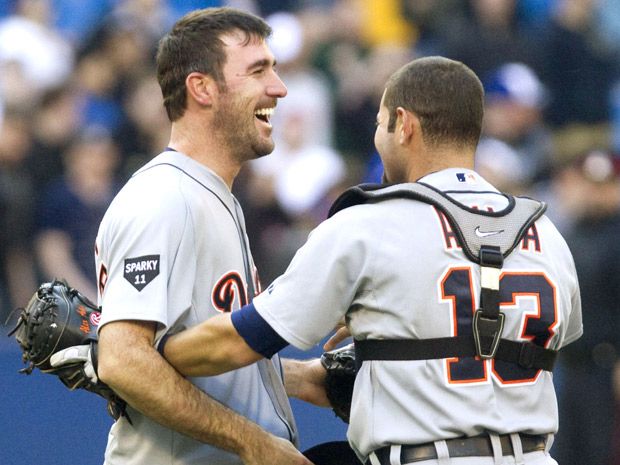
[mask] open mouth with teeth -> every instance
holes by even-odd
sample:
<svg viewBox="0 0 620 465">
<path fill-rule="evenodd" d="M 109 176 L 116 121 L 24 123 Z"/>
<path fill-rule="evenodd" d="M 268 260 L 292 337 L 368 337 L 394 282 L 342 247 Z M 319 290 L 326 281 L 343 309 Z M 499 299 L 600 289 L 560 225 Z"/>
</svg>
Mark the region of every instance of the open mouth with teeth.
<svg viewBox="0 0 620 465">
<path fill-rule="evenodd" d="M 254 112 L 255 117 L 265 123 L 270 125 L 270 118 L 274 111 L 274 110 L 273 106 L 272 108 L 263 108 L 259 109 Z"/>
</svg>

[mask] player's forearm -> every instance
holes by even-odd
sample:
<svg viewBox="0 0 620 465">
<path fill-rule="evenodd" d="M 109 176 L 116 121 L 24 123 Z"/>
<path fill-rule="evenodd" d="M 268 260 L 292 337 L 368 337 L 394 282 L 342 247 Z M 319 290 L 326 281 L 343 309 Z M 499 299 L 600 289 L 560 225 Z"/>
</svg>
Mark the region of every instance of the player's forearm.
<svg viewBox="0 0 620 465">
<path fill-rule="evenodd" d="M 326 396 L 324 383 L 326 372 L 318 359 L 302 361 L 290 359 L 282 359 L 285 389 L 289 397 L 294 397 L 319 406 L 329 406 L 329 402 Z"/>
<path fill-rule="evenodd" d="M 120 395 L 129 405 L 162 425 L 198 440 L 243 456 L 247 448 L 251 448 L 255 441 L 267 441 L 270 435 L 255 424 L 211 398 L 177 373 L 151 346 L 151 341 L 145 335 L 131 331 L 120 338 L 119 331 L 108 332 L 105 325 L 101 330 L 99 345 L 99 377 Z M 124 341 L 131 341 L 130 347 L 125 346 Z"/>
<path fill-rule="evenodd" d="M 166 342 L 163 353 L 168 362 L 182 374 L 188 376 L 212 376 L 236 369 L 250 364 L 262 358 L 262 356 L 251 349 L 242 337 L 238 334 L 231 321 L 230 314 L 223 314 L 212 318 L 194 327 L 170 337 Z"/>
</svg>

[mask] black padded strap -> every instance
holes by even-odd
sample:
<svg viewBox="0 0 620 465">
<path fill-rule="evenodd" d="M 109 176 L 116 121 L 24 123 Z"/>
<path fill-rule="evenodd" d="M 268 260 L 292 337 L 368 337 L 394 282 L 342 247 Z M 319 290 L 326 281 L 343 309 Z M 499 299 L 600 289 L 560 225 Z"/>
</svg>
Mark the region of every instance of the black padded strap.
<svg viewBox="0 0 620 465">
<path fill-rule="evenodd" d="M 481 281 L 480 308 L 474 313 L 473 322 L 473 334 L 477 355 L 485 359 L 494 357 L 498 348 L 504 325 L 505 317 L 500 311 L 499 302 L 500 273 L 503 265 L 503 255 L 499 247 L 486 245 L 482 245 L 480 249 L 479 258 L 481 269 Z"/>
<path fill-rule="evenodd" d="M 385 339 L 379 340 L 371 339 L 355 341 L 356 362 L 360 367 L 362 362 L 374 360 L 393 361 L 437 359 L 459 357 L 473 357 L 477 355 L 475 342 L 473 336 L 457 336 L 416 340 L 410 339 Z M 530 342 L 522 342 L 500 339 L 494 359 L 515 363 L 524 368 L 542 369 L 548 371 L 552 371 L 557 355 L 557 351 L 546 349 Z"/>
</svg>

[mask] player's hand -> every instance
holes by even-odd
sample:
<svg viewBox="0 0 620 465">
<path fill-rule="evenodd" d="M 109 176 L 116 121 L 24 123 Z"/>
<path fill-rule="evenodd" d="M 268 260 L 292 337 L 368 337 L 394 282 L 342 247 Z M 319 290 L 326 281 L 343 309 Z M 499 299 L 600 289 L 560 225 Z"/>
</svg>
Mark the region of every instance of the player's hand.
<svg viewBox="0 0 620 465">
<path fill-rule="evenodd" d="M 289 441 L 267 433 L 266 435 L 255 442 L 254 447 L 248 448 L 246 453 L 240 457 L 245 465 L 315 465 L 310 461 Z"/>
<path fill-rule="evenodd" d="M 325 390 L 325 383 L 326 371 L 321 363 L 320 359 L 305 360 L 281 359 L 284 372 L 284 383 L 287 395 L 313 404 L 319 406 L 325 407 L 330 406 Z"/>
<path fill-rule="evenodd" d="M 329 407 L 330 403 L 326 394 L 325 385 L 326 371 L 319 358 L 301 362 L 303 367 L 302 376 L 300 382 L 298 398 L 315 405 L 322 407 Z"/>
<path fill-rule="evenodd" d="M 341 319 L 334 329 L 336 330 L 334 334 L 324 345 L 323 348 L 326 351 L 330 351 L 336 348 L 338 344 L 351 336 L 351 334 L 348 328 L 345 324 L 344 319 Z"/>
<path fill-rule="evenodd" d="M 92 362 L 91 344 L 84 344 L 86 345 L 73 346 L 60 351 L 52 355 L 50 361 L 50 365 L 55 368 L 60 368 L 69 365 L 78 364 L 82 364 L 83 372 L 90 382 L 94 384 L 97 384 L 99 380 Z"/>
</svg>

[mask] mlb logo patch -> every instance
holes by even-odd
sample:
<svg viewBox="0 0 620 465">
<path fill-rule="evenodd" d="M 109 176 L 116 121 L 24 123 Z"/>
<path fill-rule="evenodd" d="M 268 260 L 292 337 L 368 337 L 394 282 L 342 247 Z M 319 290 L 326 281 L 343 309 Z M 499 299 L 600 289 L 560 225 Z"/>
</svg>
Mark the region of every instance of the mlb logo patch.
<svg viewBox="0 0 620 465">
<path fill-rule="evenodd" d="M 475 175 L 471 173 L 456 173 L 457 180 L 463 183 L 474 184 L 478 183 Z"/>
</svg>

